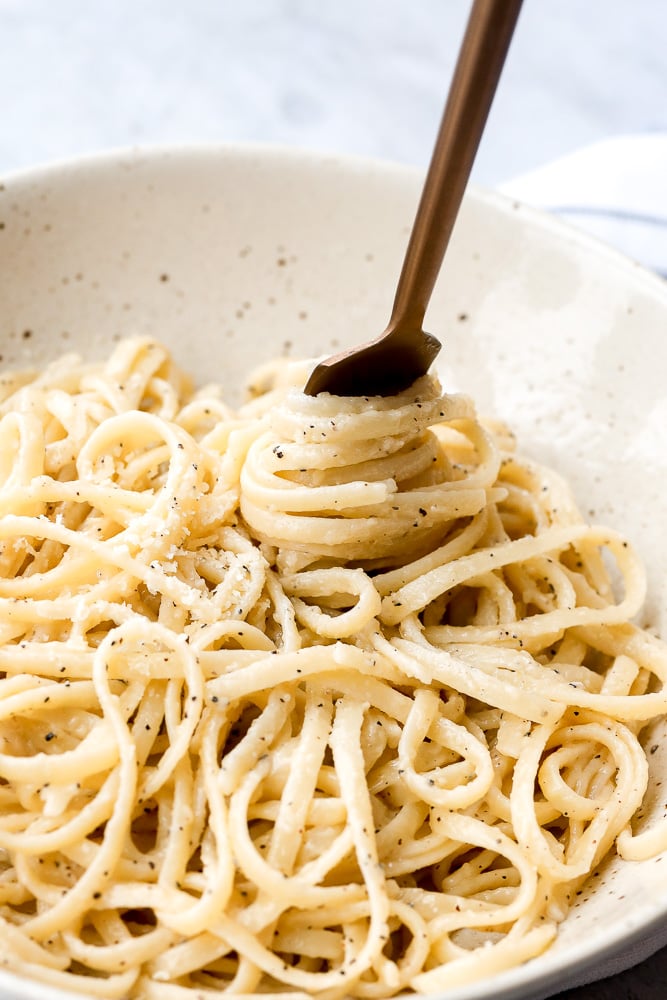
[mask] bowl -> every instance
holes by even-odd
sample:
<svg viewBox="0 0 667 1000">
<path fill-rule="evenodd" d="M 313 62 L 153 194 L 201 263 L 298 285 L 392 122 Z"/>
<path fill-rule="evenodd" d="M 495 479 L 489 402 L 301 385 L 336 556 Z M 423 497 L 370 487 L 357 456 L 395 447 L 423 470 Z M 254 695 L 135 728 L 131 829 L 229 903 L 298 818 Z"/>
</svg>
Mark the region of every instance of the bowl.
<svg viewBox="0 0 667 1000">
<path fill-rule="evenodd" d="M 73 349 L 90 360 L 105 357 L 120 337 L 143 333 L 162 339 L 197 381 L 220 381 L 234 403 L 250 368 L 275 356 L 324 356 L 384 329 L 420 187 L 419 171 L 386 164 L 263 147 L 225 148 L 207 147 L 116 152 L 8 176 L 0 188 L 0 351 L 3 369 L 42 363 Z M 472 394 L 481 413 L 500 417 L 516 431 L 521 451 L 560 471 L 571 483 L 585 513 L 631 537 L 648 568 L 649 594 L 642 622 L 667 636 L 667 540 L 662 521 L 667 474 L 664 428 L 667 417 L 666 361 L 667 285 L 632 262 L 553 219 L 496 195 L 473 190 L 467 195 L 427 318 L 427 328 L 444 342 L 439 366 L 445 387 Z M 636 957 L 655 949 L 660 926 L 667 920 L 667 856 L 636 864 L 610 859 L 562 924 L 556 943 L 542 956 L 490 979 L 446 993 L 449 1000 L 538 998 L 585 979 L 590 970 L 632 948 Z M 55 998 L 59 991 L 0 972 L 0 998 Z M 649 814 L 661 814 L 660 783 L 667 778 L 667 745 L 652 756 Z"/>
</svg>

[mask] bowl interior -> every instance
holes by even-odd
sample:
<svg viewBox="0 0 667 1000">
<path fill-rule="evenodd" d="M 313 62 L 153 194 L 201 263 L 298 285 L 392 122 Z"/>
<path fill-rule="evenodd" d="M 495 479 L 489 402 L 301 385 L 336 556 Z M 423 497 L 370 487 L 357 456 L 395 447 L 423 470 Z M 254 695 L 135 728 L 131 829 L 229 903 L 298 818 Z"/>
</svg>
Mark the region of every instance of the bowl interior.
<svg viewBox="0 0 667 1000">
<path fill-rule="evenodd" d="M 141 332 L 162 339 L 199 382 L 220 381 L 234 403 L 251 367 L 278 355 L 318 356 L 376 335 L 385 325 L 419 191 L 420 175 L 406 168 L 257 148 L 205 149 L 117 154 L 10 177 L 0 187 L 0 350 L 3 368 L 32 366 L 71 350 L 91 359 L 104 357 L 119 338 Z M 632 263 L 546 217 L 493 195 L 472 192 L 465 202 L 427 319 L 427 328 L 444 342 L 440 366 L 445 386 L 472 394 L 481 412 L 505 419 L 518 435 L 520 450 L 559 470 L 571 483 L 588 518 L 622 530 L 636 545 L 649 570 L 649 594 L 643 622 L 667 636 L 667 538 L 661 524 L 667 467 L 662 431 L 667 420 L 666 357 L 667 287 Z M 533 997 L 561 977 L 565 966 L 582 965 L 667 916 L 667 859 L 637 864 L 608 863 L 566 920 L 556 945 L 547 955 L 494 980 L 448 997 Z M 48 988 L 0 978 L 0 996 L 48 996 Z M 652 814 L 660 813 L 659 783 L 667 774 L 667 754 L 652 756 Z"/>
</svg>

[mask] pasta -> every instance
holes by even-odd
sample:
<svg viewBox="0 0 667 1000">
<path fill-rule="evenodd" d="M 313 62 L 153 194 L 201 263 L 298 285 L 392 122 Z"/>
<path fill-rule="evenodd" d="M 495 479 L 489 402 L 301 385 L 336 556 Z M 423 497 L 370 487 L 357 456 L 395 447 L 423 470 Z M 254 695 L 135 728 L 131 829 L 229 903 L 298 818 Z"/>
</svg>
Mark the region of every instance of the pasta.
<svg viewBox="0 0 667 1000">
<path fill-rule="evenodd" d="M 4 376 L 0 417 L 0 963 L 18 974 L 85 995 L 180 1000 L 235 994 L 378 998 L 402 991 L 441 992 L 528 960 L 548 948 L 577 890 L 613 849 L 631 862 L 667 848 L 665 828 L 633 829 L 649 781 L 641 729 L 667 710 L 667 651 L 661 641 L 632 623 L 644 598 L 644 571 L 625 538 L 584 522 L 565 483 L 554 473 L 516 455 L 509 432 L 479 419 L 469 398 L 445 395 L 430 375 L 393 399 L 306 397 L 304 365 L 273 365 L 256 376 L 252 400 L 232 412 L 214 386 L 196 390 L 158 342 L 136 338 L 121 342 L 103 365 L 66 357 L 39 372 Z"/>
</svg>

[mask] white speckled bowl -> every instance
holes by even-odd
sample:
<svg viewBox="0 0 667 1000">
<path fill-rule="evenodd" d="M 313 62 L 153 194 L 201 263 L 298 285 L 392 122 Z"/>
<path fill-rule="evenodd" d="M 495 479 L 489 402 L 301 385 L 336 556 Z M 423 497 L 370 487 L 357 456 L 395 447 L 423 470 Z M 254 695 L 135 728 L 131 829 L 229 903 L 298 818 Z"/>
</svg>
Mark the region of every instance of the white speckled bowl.
<svg viewBox="0 0 667 1000">
<path fill-rule="evenodd" d="M 228 149 L 203 148 L 115 154 L 10 176 L 0 188 L 0 353 L 5 367 L 43 361 L 73 349 L 91 358 L 105 355 L 119 336 L 144 332 L 163 339 L 199 380 L 219 379 L 234 398 L 246 371 L 277 354 L 318 355 L 369 337 L 385 326 L 420 184 L 418 173 L 394 166 L 262 148 Z M 488 194 L 472 193 L 464 207 L 426 325 L 444 341 L 441 366 L 446 384 L 473 394 L 482 412 L 492 412 L 512 423 L 523 450 L 556 467 L 571 480 L 589 516 L 623 530 L 635 541 L 648 566 L 651 589 L 645 619 L 667 636 L 667 534 L 664 528 L 667 460 L 663 429 L 667 426 L 667 286 L 632 263 L 549 218 Z M 544 956 L 489 981 L 447 993 L 448 1000 L 540 998 L 585 978 L 590 969 L 630 946 L 647 953 L 667 916 L 667 857 L 640 864 L 609 863 L 568 917 L 555 946 Z M 0 973 L 0 998 L 56 998 L 58 992 Z M 667 751 L 652 755 L 652 812 L 662 812 L 659 781 L 667 777 Z"/>
</svg>

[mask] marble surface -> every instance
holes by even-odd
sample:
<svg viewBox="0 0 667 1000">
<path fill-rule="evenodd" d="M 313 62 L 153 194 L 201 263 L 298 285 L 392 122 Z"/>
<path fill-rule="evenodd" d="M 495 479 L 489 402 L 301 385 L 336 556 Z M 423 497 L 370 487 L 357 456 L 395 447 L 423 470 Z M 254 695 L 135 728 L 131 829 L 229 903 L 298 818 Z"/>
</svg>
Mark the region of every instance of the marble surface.
<svg viewBox="0 0 667 1000">
<path fill-rule="evenodd" d="M 0 0 L 2 123 L 0 130 L 0 174 L 32 164 L 118 146 L 181 142 L 274 142 L 426 165 L 469 5 L 464 0 L 181 0 Z M 667 132 L 665 64 L 667 9 L 660 0 L 530 0 L 526 3 L 473 177 L 486 186 L 498 185 L 591 142 L 623 133 Z M 559 996 L 563 1000 L 663 1000 L 667 978 L 666 949 L 631 971 Z"/>
<path fill-rule="evenodd" d="M 426 164 L 470 3 L 463 0 L 152 0 L 0 0 L 2 127 L 0 131 L 0 171 L 111 146 L 179 141 L 270 141 Z M 664 64 L 667 29 L 665 0 L 526 0 L 475 171 L 477 181 L 491 186 L 583 145 L 613 134 L 667 130 Z"/>
</svg>

